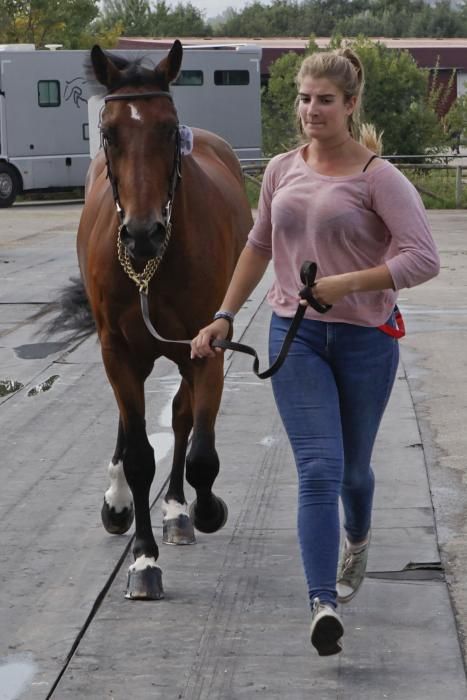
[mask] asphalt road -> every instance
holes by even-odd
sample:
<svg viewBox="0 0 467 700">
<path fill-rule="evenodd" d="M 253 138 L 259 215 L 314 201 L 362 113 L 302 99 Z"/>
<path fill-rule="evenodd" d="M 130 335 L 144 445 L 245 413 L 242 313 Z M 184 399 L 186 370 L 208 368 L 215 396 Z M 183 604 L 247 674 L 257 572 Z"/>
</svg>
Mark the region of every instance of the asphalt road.
<svg viewBox="0 0 467 700">
<path fill-rule="evenodd" d="M 380 477 L 369 578 L 355 604 L 345 610 L 346 652 L 325 664 L 309 651 L 306 597 L 295 534 L 295 478 L 290 452 L 272 401 L 269 383 L 254 379 L 248 358 L 226 357 L 226 384 L 217 430 L 222 469 L 216 488 L 229 504 L 230 517 L 224 530 L 212 536 L 199 534 L 195 548 L 162 547 L 160 562 L 164 573 L 165 601 L 140 604 L 124 600 L 131 534 L 112 538 L 101 527 L 99 512 L 116 435 L 117 415 L 112 393 L 105 378 L 97 341 L 42 335 L 48 308 L 70 276 L 77 275 L 74 244 L 81 204 L 21 205 L 0 212 L 0 388 L 0 430 L 3 457 L 0 466 L 0 700 L 53 698 L 227 700 L 262 698 L 373 700 L 380 698 L 437 700 L 447 693 L 454 700 L 467 697 L 463 660 L 467 613 L 467 537 L 466 458 L 467 212 L 430 212 L 430 217 L 442 256 L 443 271 L 435 281 L 400 295 L 409 335 L 403 340 L 399 380 L 380 436 L 377 459 Z M 161 540 L 160 496 L 170 467 L 170 402 L 178 385 L 177 368 L 162 360 L 147 383 L 148 425 L 158 465 L 153 491 L 153 524 L 157 540 Z M 263 301 L 268 277 L 240 313 L 235 333 L 260 349 L 264 360 L 269 312 Z M 434 572 L 417 581 L 398 575 L 409 561 L 434 564 Z"/>
</svg>

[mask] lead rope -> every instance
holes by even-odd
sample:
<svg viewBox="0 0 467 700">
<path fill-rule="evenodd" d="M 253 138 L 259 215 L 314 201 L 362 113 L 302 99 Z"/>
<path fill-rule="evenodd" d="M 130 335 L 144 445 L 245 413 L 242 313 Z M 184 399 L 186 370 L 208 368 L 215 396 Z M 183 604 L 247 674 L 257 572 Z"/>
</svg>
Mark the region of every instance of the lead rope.
<svg viewBox="0 0 467 700">
<path fill-rule="evenodd" d="M 248 354 L 254 358 L 252 370 L 259 379 L 267 379 L 277 372 L 284 362 L 291 344 L 297 332 L 306 310 L 306 306 L 299 304 L 278 355 L 272 365 L 265 371 L 259 373 L 259 358 L 254 348 L 245 344 L 226 340 L 213 340 L 210 346 L 228 350 L 237 351 Z M 326 313 L 333 306 L 320 304 L 313 296 L 312 289 L 317 271 L 316 262 L 304 261 L 300 273 L 301 280 L 305 285 L 299 293 L 300 298 L 307 300 L 310 305 L 317 311 L 322 314 Z M 184 344 L 191 345 L 191 340 L 173 340 L 162 337 L 155 329 L 150 319 L 147 294 L 140 293 L 140 301 L 143 318 L 147 328 L 153 337 L 162 342 Z"/>
</svg>

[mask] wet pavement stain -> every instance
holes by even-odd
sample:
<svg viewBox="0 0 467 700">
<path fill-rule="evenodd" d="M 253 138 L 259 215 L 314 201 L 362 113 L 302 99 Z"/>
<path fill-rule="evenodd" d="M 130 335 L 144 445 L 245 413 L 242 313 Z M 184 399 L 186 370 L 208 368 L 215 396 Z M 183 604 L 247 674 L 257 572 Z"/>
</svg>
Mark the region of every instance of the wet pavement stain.
<svg viewBox="0 0 467 700">
<path fill-rule="evenodd" d="M 43 382 L 38 384 L 34 387 L 29 390 L 27 396 L 35 396 L 39 394 L 50 390 L 57 379 L 59 379 L 59 375 L 53 375 Z"/>
<path fill-rule="evenodd" d="M 61 351 L 66 347 L 66 343 L 62 342 L 45 342 L 43 343 L 39 343 L 27 344 L 15 347 L 14 350 L 15 354 L 21 359 L 43 359 L 54 353 Z"/>
<path fill-rule="evenodd" d="M 16 700 L 27 688 L 31 682 L 37 670 L 36 666 L 32 661 L 23 658 L 19 659 L 8 658 L 0 661 L 0 700 Z"/>
<path fill-rule="evenodd" d="M 10 394 L 14 393 L 25 386 L 21 382 L 14 380 L 9 379 L 7 380 L 0 380 L 0 398 Z"/>
</svg>

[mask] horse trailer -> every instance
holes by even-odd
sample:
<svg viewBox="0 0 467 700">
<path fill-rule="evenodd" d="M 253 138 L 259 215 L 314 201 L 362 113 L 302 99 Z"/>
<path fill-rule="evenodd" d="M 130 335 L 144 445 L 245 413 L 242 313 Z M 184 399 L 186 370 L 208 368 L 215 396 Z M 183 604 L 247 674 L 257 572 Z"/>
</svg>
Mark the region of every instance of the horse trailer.
<svg viewBox="0 0 467 700">
<path fill-rule="evenodd" d="M 84 186 L 87 169 L 99 146 L 98 119 L 102 95 L 100 86 L 86 74 L 85 66 L 89 56 L 89 51 L 47 50 L 34 50 L 33 45 L 15 49 L 6 45 L 0 52 L 0 207 L 10 206 L 21 192 L 56 189 L 61 190 Z M 221 45 L 208 48 L 185 47 L 181 73 L 172 88 L 180 122 L 191 126 L 200 127 L 219 134 L 231 144 L 240 158 L 257 158 L 261 156 L 260 68 L 261 49 L 253 45 Z M 142 57 L 144 64 L 155 65 L 167 54 L 165 50 L 134 51 L 126 50 L 112 52 L 130 58 Z"/>
</svg>

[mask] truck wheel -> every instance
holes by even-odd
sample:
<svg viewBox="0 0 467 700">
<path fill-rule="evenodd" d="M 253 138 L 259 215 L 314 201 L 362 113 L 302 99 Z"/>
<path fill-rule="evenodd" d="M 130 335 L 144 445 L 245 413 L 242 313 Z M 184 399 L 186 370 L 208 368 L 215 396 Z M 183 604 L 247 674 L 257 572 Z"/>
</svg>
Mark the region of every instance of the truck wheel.
<svg viewBox="0 0 467 700">
<path fill-rule="evenodd" d="M 11 206 L 14 202 L 20 190 L 20 184 L 18 175 L 15 169 L 9 164 L 4 162 L 0 162 L 0 208 L 5 208 Z"/>
</svg>

